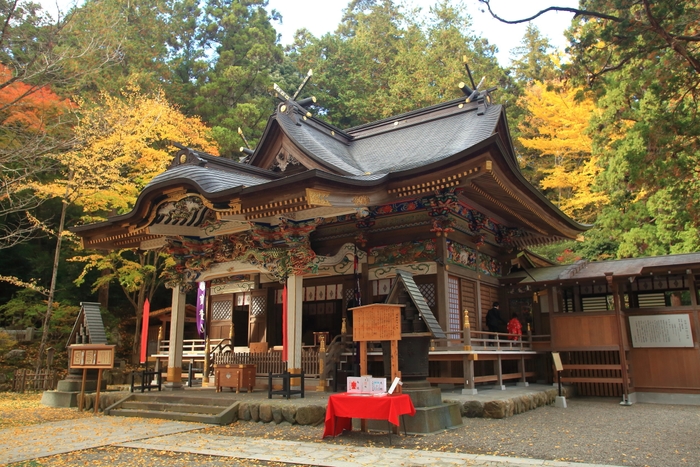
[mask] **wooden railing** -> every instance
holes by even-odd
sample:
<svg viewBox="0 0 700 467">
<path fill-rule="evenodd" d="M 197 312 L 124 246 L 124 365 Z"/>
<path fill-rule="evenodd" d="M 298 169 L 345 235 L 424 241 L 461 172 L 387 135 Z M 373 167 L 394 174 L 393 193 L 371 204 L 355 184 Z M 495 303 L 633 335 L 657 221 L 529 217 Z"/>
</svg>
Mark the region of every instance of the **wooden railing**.
<svg viewBox="0 0 700 467">
<path fill-rule="evenodd" d="M 550 336 L 546 335 L 520 335 L 504 333 L 481 331 L 475 331 L 469 330 L 469 336 L 465 340 L 465 330 L 448 333 L 449 338 L 445 339 L 431 339 L 431 351 L 470 350 L 482 352 L 499 351 L 529 351 L 538 350 L 538 344 L 542 344 L 549 341 Z"/>
<path fill-rule="evenodd" d="M 249 364 L 256 365 L 256 375 L 266 375 L 269 373 L 279 374 L 287 370 L 287 363 L 282 360 L 282 352 L 277 350 L 272 350 L 264 353 L 234 352 L 218 354 L 214 356 L 214 364 L 219 365 L 228 365 Z M 301 357 L 302 369 L 307 377 L 315 377 L 319 375 L 319 351 L 312 349 L 303 349 Z"/>
<path fill-rule="evenodd" d="M 183 355 L 192 356 L 204 356 L 206 341 L 203 339 L 188 339 L 183 341 Z M 170 340 L 163 340 L 159 342 L 157 354 L 165 355 L 169 353 L 170 345 Z M 225 339 L 210 339 L 210 345 L 212 349 L 223 341 Z"/>
</svg>

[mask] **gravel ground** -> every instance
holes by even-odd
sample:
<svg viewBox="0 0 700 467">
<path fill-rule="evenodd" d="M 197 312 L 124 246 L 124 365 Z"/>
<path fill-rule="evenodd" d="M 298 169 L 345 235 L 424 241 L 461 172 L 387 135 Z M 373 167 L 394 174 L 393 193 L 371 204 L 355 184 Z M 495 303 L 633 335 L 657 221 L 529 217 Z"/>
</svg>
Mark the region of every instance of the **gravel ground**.
<svg viewBox="0 0 700 467">
<path fill-rule="evenodd" d="M 504 419 L 464 419 L 465 427 L 429 436 L 392 436 L 392 447 L 509 456 L 528 458 L 644 467 L 700 466 L 700 407 L 650 404 L 619 405 L 619 399 L 589 398 L 567 399 L 568 409 L 560 409 L 548 406 Z M 322 427 L 286 427 L 249 422 L 241 422 L 230 426 L 209 428 L 212 433 L 321 442 Z M 387 434 L 366 434 L 351 432 L 332 440 L 326 439 L 323 443 L 331 442 L 389 447 Z"/>
<path fill-rule="evenodd" d="M 700 407 L 644 404 L 636 404 L 629 407 L 619 406 L 619 399 L 577 398 L 568 400 L 568 409 L 559 409 L 549 406 L 501 420 L 485 419 L 464 419 L 465 424 L 463 428 L 429 436 L 392 436 L 392 447 L 413 449 L 510 456 L 529 458 L 633 466 L 665 467 L 684 466 L 700 466 Z M 207 466 L 223 465 L 232 466 L 258 466 L 279 467 L 290 465 L 271 462 L 225 459 L 207 456 L 111 447 L 105 447 L 45 458 L 17 465 L 28 466 L 61 466 L 82 467 L 86 465 L 146 465 L 154 467 Z M 229 426 L 206 428 L 203 432 L 224 435 L 296 440 L 313 442 L 368 446 L 389 447 L 386 433 L 347 433 L 334 439 L 321 440 L 322 427 L 287 426 L 249 422 L 239 422 Z"/>
</svg>

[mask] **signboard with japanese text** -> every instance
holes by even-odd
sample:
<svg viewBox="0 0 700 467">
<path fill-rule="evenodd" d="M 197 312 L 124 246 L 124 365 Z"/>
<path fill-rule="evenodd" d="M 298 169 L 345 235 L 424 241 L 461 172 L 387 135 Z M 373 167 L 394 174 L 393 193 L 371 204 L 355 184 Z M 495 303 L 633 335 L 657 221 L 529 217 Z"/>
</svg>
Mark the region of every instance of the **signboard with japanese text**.
<svg viewBox="0 0 700 467">
<path fill-rule="evenodd" d="M 694 347 L 690 319 L 690 315 L 686 314 L 666 314 L 662 315 L 630 316 L 629 321 L 633 347 L 638 348 L 653 348 Z"/>
<path fill-rule="evenodd" d="M 114 367 L 114 345 L 83 344 L 69 345 L 69 367 L 79 369 L 110 369 Z"/>
<path fill-rule="evenodd" d="M 353 315 L 353 340 L 361 342 L 372 341 L 384 341 L 401 340 L 401 309 L 404 305 L 384 304 L 373 304 L 359 307 L 351 308 Z"/>
</svg>

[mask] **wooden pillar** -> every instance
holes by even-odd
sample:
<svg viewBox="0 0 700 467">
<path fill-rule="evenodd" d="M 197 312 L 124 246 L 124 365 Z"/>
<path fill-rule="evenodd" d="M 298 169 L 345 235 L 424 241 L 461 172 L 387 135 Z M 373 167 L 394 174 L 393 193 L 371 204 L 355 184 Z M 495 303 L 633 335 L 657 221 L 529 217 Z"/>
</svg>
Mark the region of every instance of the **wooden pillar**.
<svg viewBox="0 0 700 467">
<path fill-rule="evenodd" d="M 465 354 L 463 358 L 464 386 L 461 394 L 473 395 L 477 394 L 477 389 L 475 388 L 474 375 L 474 359 L 478 354 Z"/>
<path fill-rule="evenodd" d="M 698 303 L 698 294 L 694 276 L 691 269 L 687 269 L 686 272 L 685 280 L 688 281 L 689 288 L 691 301 L 691 306 L 693 307 L 692 318 L 695 329 L 700 329 L 700 307 Z"/>
<path fill-rule="evenodd" d="M 287 337 L 288 347 L 287 351 L 288 363 L 288 370 L 292 373 L 297 373 L 301 371 L 302 339 L 302 318 L 303 296 L 303 277 L 298 275 L 292 275 L 287 280 L 287 291 L 288 295 L 287 304 Z"/>
<path fill-rule="evenodd" d="M 529 383 L 527 382 L 526 371 L 526 365 L 525 356 L 521 355 L 518 365 L 519 371 L 521 375 L 521 377 L 520 381 L 516 383 L 516 386 L 520 386 L 525 387 L 529 386 Z"/>
<path fill-rule="evenodd" d="M 613 273 L 605 273 L 606 278 L 613 293 L 614 307 L 617 319 L 619 352 L 621 369 L 623 392 L 623 396 L 622 405 L 630 405 L 631 403 L 629 396 L 629 379 L 625 345 L 626 341 L 625 337 L 626 329 L 626 322 L 624 314 L 622 310 L 622 303 L 620 299 L 620 291 L 619 284 L 613 280 Z"/>
<path fill-rule="evenodd" d="M 481 281 L 476 279 L 475 286 L 475 292 L 476 296 L 475 299 L 476 307 L 475 314 L 476 312 L 475 320 L 476 326 L 476 330 L 484 331 L 483 326 L 484 319 L 483 308 L 481 293 Z M 489 309 L 492 304 L 488 304 Z M 481 335 L 482 339 L 485 336 Z"/>
<path fill-rule="evenodd" d="M 500 353 L 497 356 L 497 358 L 494 363 L 496 368 L 495 367 L 497 378 L 497 386 L 495 389 L 501 390 L 505 390 L 505 386 L 503 383 L 502 360 Z"/>
<path fill-rule="evenodd" d="M 167 381 L 165 385 L 165 389 L 174 390 L 183 388 L 182 381 L 182 364 L 183 342 L 185 315 L 185 304 L 186 296 L 181 290 L 180 286 L 175 286 L 172 290 L 170 340 L 168 358 L 168 362 Z"/>
<path fill-rule="evenodd" d="M 440 236 L 436 238 L 436 254 L 438 259 L 436 277 L 437 278 L 436 317 L 443 329 L 449 330 L 449 294 L 448 277 L 447 254 L 446 236 Z"/>
</svg>

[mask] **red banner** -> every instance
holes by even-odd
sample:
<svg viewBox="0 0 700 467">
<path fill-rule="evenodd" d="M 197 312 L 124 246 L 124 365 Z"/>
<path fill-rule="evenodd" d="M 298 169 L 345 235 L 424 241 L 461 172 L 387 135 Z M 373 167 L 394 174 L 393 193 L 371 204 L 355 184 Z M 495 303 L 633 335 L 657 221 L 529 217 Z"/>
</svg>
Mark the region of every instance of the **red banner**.
<svg viewBox="0 0 700 467">
<path fill-rule="evenodd" d="M 146 362 L 147 358 L 148 334 L 149 323 L 150 309 L 150 304 L 147 298 L 143 306 L 142 328 L 141 333 L 141 342 L 140 363 L 142 364 Z"/>
<path fill-rule="evenodd" d="M 288 310 L 287 287 L 285 283 L 283 290 L 282 302 L 283 306 L 282 312 L 283 316 L 282 318 L 283 324 L 283 340 L 282 361 L 288 361 L 287 355 L 288 349 L 288 333 L 287 329 L 288 319 Z"/>
</svg>

